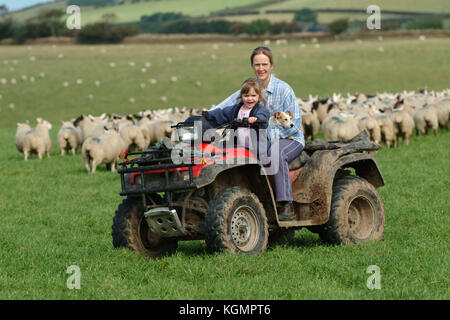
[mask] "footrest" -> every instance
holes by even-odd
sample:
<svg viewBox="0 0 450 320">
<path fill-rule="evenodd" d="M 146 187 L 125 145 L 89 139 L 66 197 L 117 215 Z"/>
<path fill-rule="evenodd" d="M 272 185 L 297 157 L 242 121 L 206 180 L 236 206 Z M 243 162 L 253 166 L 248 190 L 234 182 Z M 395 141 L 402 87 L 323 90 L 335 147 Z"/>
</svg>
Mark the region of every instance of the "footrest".
<svg viewBox="0 0 450 320">
<path fill-rule="evenodd" d="M 172 209 L 171 211 L 168 207 L 161 207 L 152 209 L 144 213 L 144 216 L 148 224 L 151 231 L 156 235 L 162 238 L 184 236 L 186 232 L 181 223 L 177 214 L 176 210 Z"/>
</svg>

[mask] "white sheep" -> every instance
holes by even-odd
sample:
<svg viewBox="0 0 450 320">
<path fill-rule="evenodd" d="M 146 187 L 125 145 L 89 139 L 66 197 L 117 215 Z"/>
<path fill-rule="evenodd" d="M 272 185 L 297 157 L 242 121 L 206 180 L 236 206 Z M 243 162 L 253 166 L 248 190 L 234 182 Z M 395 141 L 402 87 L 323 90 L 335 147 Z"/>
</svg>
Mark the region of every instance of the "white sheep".
<svg viewBox="0 0 450 320">
<path fill-rule="evenodd" d="M 73 122 L 69 121 L 62 121 L 62 126 L 57 135 L 58 146 L 61 151 L 61 155 L 64 156 L 65 154 L 65 150 L 72 150 L 72 154 L 75 155 L 77 148 L 82 144 L 81 136 L 81 132 L 80 128 L 74 126 Z"/>
<path fill-rule="evenodd" d="M 324 134 L 327 140 L 335 141 L 336 140 L 342 140 L 344 141 L 349 140 L 355 136 L 360 132 L 358 128 L 357 122 L 353 115 L 349 113 L 344 112 L 340 112 L 324 119 L 323 123 L 322 123 Z"/>
<path fill-rule="evenodd" d="M 18 151 L 22 153 L 23 151 L 23 147 L 25 139 L 26 134 L 31 130 L 28 119 L 25 123 L 17 123 L 17 127 L 15 139 L 15 144 Z"/>
<path fill-rule="evenodd" d="M 400 109 L 395 109 L 391 112 L 390 117 L 394 125 L 394 132 L 396 136 L 395 146 L 397 147 L 399 142 L 399 138 L 402 137 L 404 145 L 408 145 L 413 131 L 415 127 L 414 119 L 406 110 Z"/>
<path fill-rule="evenodd" d="M 151 120 L 147 117 L 143 117 L 139 120 L 139 124 L 147 127 L 149 134 L 149 145 L 162 141 L 166 137 L 171 137 L 174 131 L 171 127 L 173 123 L 171 121 L 163 120 Z"/>
<path fill-rule="evenodd" d="M 94 174 L 98 165 L 104 162 L 107 166 L 107 170 L 110 166 L 111 171 L 115 171 L 115 170 L 120 153 L 125 150 L 125 144 L 119 133 L 115 130 L 105 130 L 104 134 L 99 137 L 90 137 L 85 140 L 82 146 L 82 157 L 88 173 Z M 92 160 L 92 169 L 91 171 L 90 164 Z"/>
<path fill-rule="evenodd" d="M 320 122 L 317 116 L 317 114 L 315 110 L 309 111 L 301 107 L 302 126 L 304 134 L 304 138 L 306 139 L 311 136 L 311 140 L 314 140 L 318 133 L 320 128 Z"/>
<path fill-rule="evenodd" d="M 79 117 L 73 121 L 75 126 L 81 128 L 81 133 L 82 141 L 85 141 L 89 137 L 98 137 L 104 133 L 104 128 L 107 124 L 107 119 L 101 119 L 90 116 L 85 116 L 84 114 Z"/>
<path fill-rule="evenodd" d="M 50 159 L 51 141 L 48 130 L 51 130 L 52 126 L 49 122 L 41 118 L 37 118 L 37 124 L 36 128 L 26 133 L 23 146 L 24 160 L 27 160 L 29 155 L 36 153 L 40 159 L 42 159 L 44 152 Z"/>
<path fill-rule="evenodd" d="M 131 116 L 127 116 L 122 118 L 117 124 L 118 131 L 123 139 L 125 144 L 125 148 L 130 151 L 136 148 L 140 150 L 140 151 L 144 151 L 147 147 L 150 139 L 150 135 L 149 130 L 146 126 L 142 125 L 138 125 L 134 124 L 134 120 Z"/>
<path fill-rule="evenodd" d="M 320 122 L 321 124 L 326 117 L 327 117 L 329 108 L 331 106 L 332 102 L 330 99 L 326 98 L 324 99 L 322 99 L 312 102 L 312 109 L 316 111 L 318 119 Z"/>
<path fill-rule="evenodd" d="M 437 135 L 437 131 L 439 124 L 437 115 L 434 109 L 428 106 L 424 106 L 416 110 L 413 117 L 416 129 L 417 136 L 420 133 L 425 136 L 428 132 L 428 130 L 432 130 L 435 136 Z"/>
<path fill-rule="evenodd" d="M 391 119 L 388 115 L 384 114 L 379 114 L 381 115 L 376 116 L 380 129 L 381 140 L 385 143 L 388 148 L 392 147 L 390 146 L 396 144 L 396 137 L 393 123 Z"/>
<path fill-rule="evenodd" d="M 374 143 L 379 143 L 381 139 L 381 133 L 380 126 L 376 118 L 371 116 L 364 116 L 358 119 L 358 127 L 360 131 L 366 130 L 369 135 L 371 141 L 376 142 Z"/>
<path fill-rule="evenodd" d="M 429 105 L 436 113 L 438 118 L 439 126 L 439 127 L 444 128 L 448 128 L 448 124 L 450 120 L 450 99 L 445 99 L 441 101 L 440 102 Z"/>
</svg>

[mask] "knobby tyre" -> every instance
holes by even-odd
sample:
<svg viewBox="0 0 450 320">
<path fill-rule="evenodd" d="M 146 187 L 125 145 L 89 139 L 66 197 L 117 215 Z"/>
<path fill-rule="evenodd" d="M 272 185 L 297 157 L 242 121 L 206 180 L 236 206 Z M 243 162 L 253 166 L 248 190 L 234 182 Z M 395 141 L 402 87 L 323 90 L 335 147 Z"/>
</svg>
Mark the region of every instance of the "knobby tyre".
<svg viewBox="0 0 450 320">
<path fill-rule="evenodd" d="M 113 219 L 112 232 L 112 236 L 113 246 L 116 248 L 126 247 L 151 258 L 158 258 L 163 256 L 172 254 L 176 251 L 178 244 L 177 240 L 169 239 L 162 239 L 154 235 L 150 230 L 144 216 L 144 209 L 141 197 L 126 197 L 118 208 Z"/>
<path fill-rule="evenodd" d="M 211 200 L 209 204 L 205 221 L 205 239 L 208 252 L 226 252 L 256 255 L 265 251 L 268 243 L 268 225 L 265 211 L 257 196 L 246 189 L 238 187 L 232 187 L 221 191 Z"/>
</svg>

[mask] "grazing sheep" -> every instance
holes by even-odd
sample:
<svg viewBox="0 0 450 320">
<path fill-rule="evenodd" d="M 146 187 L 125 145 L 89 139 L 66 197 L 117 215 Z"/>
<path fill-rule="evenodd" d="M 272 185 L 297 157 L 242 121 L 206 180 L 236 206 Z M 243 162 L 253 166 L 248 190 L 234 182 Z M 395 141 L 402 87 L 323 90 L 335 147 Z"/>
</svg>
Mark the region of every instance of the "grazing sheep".
<svg viewBox="0 0 450 320">
<path fill-rule="evenodd" d="M 25 123 L 17 123 L 17 127 L 15 139 L 15 144 L 18 151 L 22 153 L 23 152 L 23 148 L 25 137 L 27 133 L 27 132 L 31 131 L 31 128 L 29 124 L 29 123 L 28 119 Z"/>
<path fill-rule="evenodd" d="M 396 136 L 395 147 L 397 147 L 399 142 L 399 138 L 402 137 L 404 145 L 408 145 L 410 138 L 415 127 L 414 120 L 412 116 L 406 111 L 402 109 L 395 109 L 391 112 L 390 117 L 394 125 L 394 132 Z"/>
<path fill-rule="evenodd" d="M 120 126 L 119 132 L 123 139 L 125 144 L 125 148 L 130 151 L 136 148 L 143 152 L 148 146 L 147 141 L 149 141 L 149 138 L 145 138 L 142 128 L 144 126 L 138 126 L 134 124 L 129 124 Z M 148 127 L 143 129 L 147 132 L 149 132 Z"/>
<path fill-rule="evenodd" d="M 24 156 L 24 160 L 27 160 L 29 155 L 36 153 L 41 160 L 45 152 L 47 156 L 50 159 L 51 140 L 48 131 L 51 130 L 52 126 L 49 122 L 41 118 L 37 118 L 37 124 L 36 128 L 31 130 L 27 132 L 24 138 L 23 149 Z"/>
<path fill-rule="evenodd" d="M 71 121 L 66 122 L 62 121 L 62 126 L 58 133 L 57 138 L 59 148 L 61 151 L 61 155 L 64 156 L 65 154 L 65 150 L 72 150 L 72 154 L 75 155 L 77 148 L 82 144 L 81 136 L 81 132 L 80 128 L 76 128 Z"/>
<path fill-rule="evenodd" d="M 395 109 L 399 109 L 404 110 L 410 114 L 412 117 L 415 112 L 415 108 L 419 108 L 412 104 L 406 100 L 402 99 L 404 100 L 399 100 L 395 103 L 393 108 Z"/>
<path fill-rule="evenodd" d="M 389 150 L 390 146 L 396 144 L 396 137 L 393 123 L 391 119 L 388 115 L 384 114 L 381 114 L 376 117 L 380 128 L 381 141 L 385 143 Z"/>
<path fill-rule="evenodd" d="M 89 137 L 97 137 L 103 134 L 104 132 L 104 128 L 108 121 L 104 119 L 100 120 L 99 118 L 95 118 L 91 116 L 85 116 L 84 114 L 79 117 L 73 122 L 75 126 L 80 128 L 81 132 L 82 141 L 84 141 Z"/>
<path fill-rule="evenodd" d="M 104 134 L 99 137 L 90 137 L 85 140 L 82 146 L 82 157 L 88 173 L 94 174 L 98 165 L 104 162 L 111 171 L 115 171 L 116 166 L 118 159 L 120 153 L 125 150 L 125 145 L 123 140 L 116 130 L 105 130 Z M 92 169 L 91 171 L 90 164 L 92 160 Z"/>
<path fill-rule="evenodd" d="M 437 115 L 434 109 L 428 106 L 424 106 L 416 110 L 413 117 L 416 129 L 416 134 L 419 135 L 419 131 L 422 135 L 426 135 L 430 129 L 431 129 L 436 137 L 439 124 Z"/>
<path fill-rule="evenodd" d="M 306 109 L 301 108 L 302 126 L 304 134 L 304 138 L 306 139 L 311 136 L 311 140 L 314 140 L 318 133 L 320 128 L 320 122 L 318 118 L 317 114 L 315 110 L 310 111 L 304 110 Z"/>
<path fill-rule="evenodd" d="M 380 126 L 376 118 L 374 117 L 368 116 L 364 116 L 359 119 L 358 123 L 358 127 L 360 131 L 366 130 L 368 132 L 370 140 L 376 143 L 379 143 L 381 139 L 381 133 Z"/>
<path fill-rule="evenodd" d="M 313 102 L 312 105 L 312 109 L 316 111 L 319 122 L 322 123 L 325 118 L 327 117 L 327 112 L 328 114 L 329 107 L 332 103 L 332 101 L 330 99 L 326 98 L 325 99 L 321 99 Z"/>
<path fill-rule="evenodd" d="M 149 136 L 149 145 L 162 141 L 166 137 L 171 137 L 172 133 L 175 132 L 171 126 L 173 124 L 171 121 L 163 120 L 151 120 L 147 117 L 143 117 L 139 120 L 139 124 L 148 128 Z"/>
<path fill-rule="evenodd" d="M 349 140 L 355 136 L 360 132 L 358 128 L 356 119 L 350 114 L 344 112 L 340 112 L 335 115 L 332 115 L 324 119 L 323 124 L 322 122 L 324 134 L 327 140 L 331 141 L 342 140 L 344 141 Z"/>
<path fill-rule="evenodd" d="M 448 129 L 448 124 L 450 120 L 450 99 L 448 99 L 442 101 L 438 103 L 432 104 L 431 103 L 430 108 L 434 109 L 437 115 L 439 124 L 439 127 Z"/>
</svg>

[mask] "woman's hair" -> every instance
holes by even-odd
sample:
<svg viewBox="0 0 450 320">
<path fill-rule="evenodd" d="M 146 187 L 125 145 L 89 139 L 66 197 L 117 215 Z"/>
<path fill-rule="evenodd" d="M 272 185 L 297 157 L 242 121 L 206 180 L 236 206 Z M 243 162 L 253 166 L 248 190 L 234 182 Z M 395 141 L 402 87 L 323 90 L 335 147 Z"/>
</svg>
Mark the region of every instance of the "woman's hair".
<svg viewBox="0 0 450 320">
<path fill-rule="evenodd" d="M 256 47 L 252 52 L 250 59 L 251 65 L 253 65 L 253 59 L 255 55 L 262 54 L 266 55 L 269 59 L 272 66 L 274 64 L 274 60 L 273 55 L 271 51 L 268 47 L 262 46 L 258 46 L 260 47 Z"/>
<path fill-rule="evenodd" d="M 258 94 L 259 98 L 259 102 L 260 102 L 265 106 L 266 106 L 266 102 L 262 94 L 262 90 L 261 88 L 260 81 L 256 78 L 248 78 L 242 83 L 241 88 L 240 94 L 238 100 L 238 101 L 242 102 L 242 96 L 243 94 L 247 94 L 250 90 L 252 88 L 254 89 L 256 94 Z"/>
</svg>

